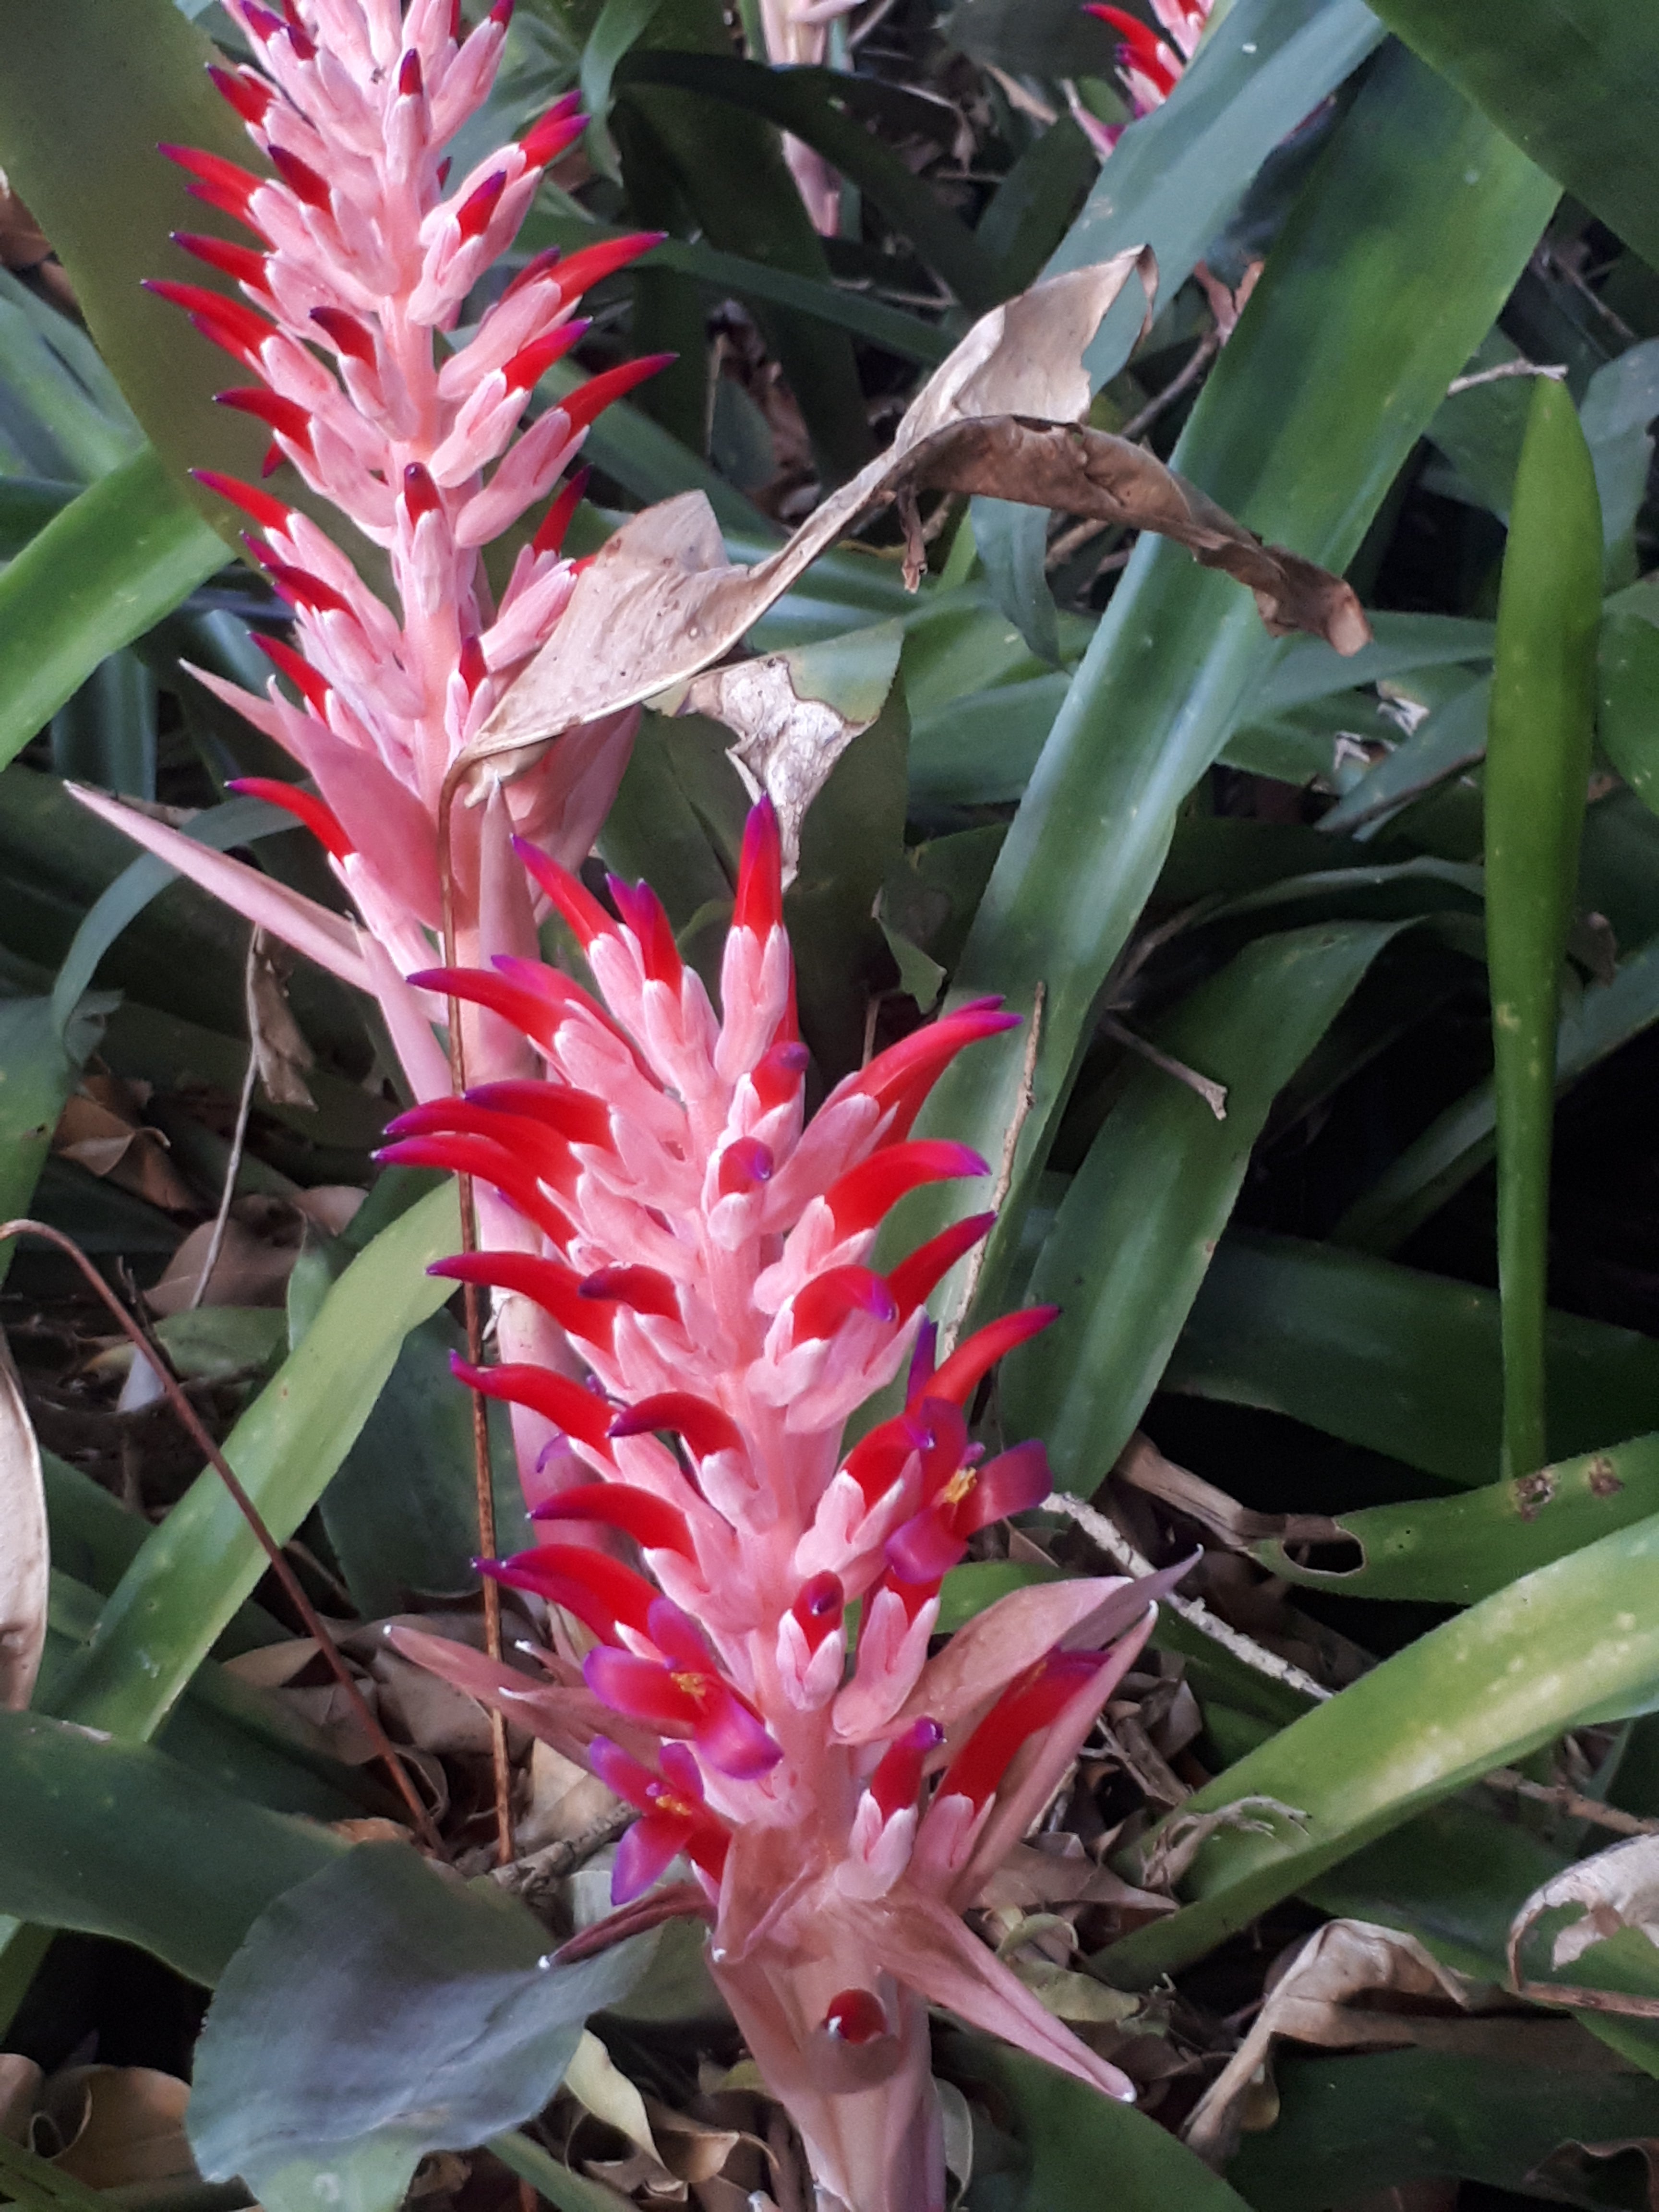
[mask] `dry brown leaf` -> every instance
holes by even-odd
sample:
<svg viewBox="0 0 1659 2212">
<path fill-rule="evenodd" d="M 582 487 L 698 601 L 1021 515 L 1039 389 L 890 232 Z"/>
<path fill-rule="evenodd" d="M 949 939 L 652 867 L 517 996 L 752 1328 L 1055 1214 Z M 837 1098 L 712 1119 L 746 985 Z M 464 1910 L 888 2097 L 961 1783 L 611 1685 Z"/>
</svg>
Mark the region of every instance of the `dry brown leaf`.
<svg viewBox="0 0 1659 2212">
<path fill-rule="evenodd" d="M 1574 2203 L 1619 2202 L 1608 2191 L 1604 2168 L 1607 2161 L 1627 2153 L 1637 2153 L 1644 2161 L 1644 2179 L 1648 2212 L 1659 2212 L 1659 2141 L 1652 2137 L 1629 2137 L 1598 2142 L 1568 2142 L 1553 2151 L 1527 2178 L 1540 2185 L 1539 2194 Z"/>
<path fill-rule="evenodd" d="M 52 1139 L 52 1151 L 165 1211 L 191 1211 L 198 1205 L 196 1194 L 168 1158 L 167 1139 L 161 1132 L 137 1121 L 125 1108 L 119 1087 L 94 1075 L 66 1101 Z"/>
<path fill-rule="evenodd" d="M 1659 2017 L 1659 1998 L 1576 1987 L 1552 1980 L 1534 1984 L 1528 1979 L 1520 1958 L 1528 1936 L 1543 1914 L 1577 1905 L 1580 1915 L 1555 1933 L 1549 1961 L 1553 1972 L 1571 1966 L 1597 1943 L 1630 1929 L 1659 1948 L 1659 1837 L 1644 1835 L 1620 1843 L 1571 1865 L 1528 1898 L 1512 1923 L 1508 1941 L 1508 1960 L 1512 1983 L 1519 1993 L 1582 2008 L 1644 2017 Z"/>
<path fill-rule="evenodd" d="M 3 1335 L 0 1335 L 0 1708 L 19 1711 L 27 1708 L 44 1650 L 49 1594 L 50 1549 L 40 1448 L 19 1377 Z"/>
<path fill-rule="evenodd" d="M 34 2147 L 47 2155 L 40 2140 L 43 2124 L 58 2149 L 52 2161 L 59 2171 L 99 2191 L 199 2179 L 184 2128 L 190 2087 L 183 2080 L 150 2068 L 88 2065 L 67 2069 L 48 2078 L 40 2089 L 33 2123 Z"/>
<path fill-rule="evenodd" d="M 1262 1540 L 1324 1543 L 1351 1541 L 1334 1521 L 1318 1515 L 1262 1514 L 1243 1506 L 1224 1492 L 1165 1458 L 1145 1434 L 1135 1432 L 1113 1470 L 1115 1476 L 1192 1521 L 1218 1543 L 1238 1552 Z"/>
<path fill-rule="evenodd" d="M 1277 1976 L 1245 2039 L 1194 2108 L 1182 2133 L 1188 2146 L 1213 2166 L 1223 2167 L 1236 2149 L 1251 2092 L 1267 2082 L 1272 2047 L 1279 2037 L 1328 2049 L 1409 2045 L 1418 2039 L 1409 2011 L 1360 2010 L 1354 2000 L 1383 1993 L 1394 2005 L 1468 2011 L 1480 1987 L 1438 1964 L 1416 1939 L 1377 1925 L 1346 1919 L 1327 1923 L 1306 1940 Z"/>
<path fill-rule="evenodd" d="M 584 2028 L 575 2052 L 566 2070 L 562 2085 L 591 2115 L 627 2138 L 649 2160 L 665 2184 L 673 2180 L 660 2156 L 640 2090 L 617 2068 L 603 2042 L 589 2030 Z"/>
<path fill-rule="evenodd" d="M 305 1072 L 314 1066 L 315 1056 L 291 1012 L 286 992 L 286 973 L 291 963 L 262 931 L 256 931 L 249 952 L 245 996 L 252 1048 L 265 1095 L 275 1104 L 315 1110 L 315 1101 L 305 1080 Z"/>
<path fill-rule="evenodd" d="M 852 720 L 829 702 L 798 694 L 787 658 L 781 654 L 743 661 L 700 675 L 689 685 L 681 711 L 702 714 L 726 724 L 738 741 L 727 750 L 756 799 L 766 792 L 778 815 L 787 889 L 798 870 L 801 826 L 808 807 L 846 748 L 875 721 L 876 714 Z"/>
<path fill-rule="evenodd" d="M 687 493 L 646 510 L 617 532 L 582 573 L 554 636 L 509 690 L 460 760 L 471 767 L 543 744 L 563 731 L 681 685 L 722 659 L 816 558 L 872 505 L 930 489 L 982 492 L 1176 535 L 1207 564 L 1223 567 L 1250 586 L 1272 629 L 1311 627 L 1346 653 L 1363 645 L 1370 632 L 1351 589 L 1320 568 L 1261 543 L 1145 451 L 1100 433 L 1074 428 L 1091 400 L 1081 356 L 1105 312 L 1133 275 L 1152 295 L 1156 269 L 1143 248 L 1042 283 L 981 319 L 924 387 L 901 422 L 890 447 L 822 504 L 782 549 L 752 568 L 729 563 L 714 512 L 702 493 Z"/>
<path fill-rule="evenodd" d="M 27 2142 L 28 2127 L 44 2076 L 42 2069 L 33 2060 L 16 2053 L 0 2052 L 0 2139 L 21 2144 Z"/>
<path fill-rule="evenodd" d="M 284 1304 L 288 1282 L 300 1253 L 303 1224 L 295 1209 L 282 1200 L 251 1197 L 237 1200 L 231 1209 L 221 1248 L 204 1295 L 197 1300 L 197 1287 L 213 1236 L 213 1223 L 204 1223 L 191 1231 L 176 1249 L 158 1282 L 144 1295 L 151 1312 L 164 1316 L 183 1312 L 197 1304 L 207 1306 L 276 1307 Z"/>
<path fill-rule="evenodd" d="M 621 1809 L 621 1802 L 602 1781 L 550 1745 L 538 1740 L 531 1745 L 529 1803 L 514 1826 L 520 1855 L 534 1853 L 550 1844 L 572 1842 L 587 1836 Z"/>
<path fill-rule="evenodd" d="M 0 263 L 11 270 L 26 270 L 34 268 L 52 253 L 52 247 L 27 206 L 11 188 L 3 171 L 0 171 Z"/>
<path fill-rule="evenodd" d="M 1157 1827 L 1150 1846 L 1142 1851 L 1141 1881 L 1150 1891 L 1170 1893 L 1188 1870 L 1205 1841 L 1222 1829 L 1270 1836 L 1274 1832 L 1272 1820 L 1260 1816 L 1267 1814 L 1293 1826 L 1306 1822 L 1306 1814 L 1267 1796 L 1249 1795 L 1202 1814 L 1174 1813 Z"/>
</svg>

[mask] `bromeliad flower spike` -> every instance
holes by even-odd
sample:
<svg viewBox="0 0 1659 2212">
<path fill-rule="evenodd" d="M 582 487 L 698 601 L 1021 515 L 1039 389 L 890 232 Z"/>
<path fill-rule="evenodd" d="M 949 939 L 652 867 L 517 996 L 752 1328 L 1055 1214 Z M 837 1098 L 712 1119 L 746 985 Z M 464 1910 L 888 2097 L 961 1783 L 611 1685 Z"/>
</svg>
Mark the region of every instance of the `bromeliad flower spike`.
<svg viewBox="0 0 1659 2212">
<path fill-rule="evenodd" d="M 511 246 L 548 168 L 584 128 L 573 96 L 560 101 L 526 134 L 453 179 L 445 149 L 489 94 L 513 5 L 501 0 L 464 37 L 459 1 L 283 0 L 280 14 L 253 0 L 226 0 L 259 65 L 211 71 L 272 173 L 258 175 L 211 153 L 165 145 L 195 197 L 246 226 L 257 245 L 180 232 L 175 242 L 240 287 L 241 300 L 191 283 L 155 283 L 239 368 L 220 400 L 270 428 L 269 470 L 283 459 L 387 557 L 398 604 L 394 613 L 325 532 L 264 487 L 198 472 L 256 526 L 248 544 L 295 618 L 299 650 L 259 637 L 276 671 L 264 697 L 196 673 L 293 757 L 318 789 L 262 779 L 240 786 L 292 811 L 325 845 L 364 925 L 358 931 L 255 872 L 91 793 L 86 802 L 325 965 L 378 996 L 418 1097 L 448 1087 L 431 1014 L 404 978 L 428 963 L 441 910 L 438 802 L 448 765 L 556 626 L 575 577 L 560 547 L 581 489 L 574 477 L 551 499 L 496 601 L 484 575 L 481 550 L 552 494 L 601 409 L 662 364 L 657 356 L 601 373 L 523 428 L 534 386 L 587 328 L 574 313 L 583 291 L 658 241 L 645 234 L 530 259 L 461 343 L 445 343 L 477 282 Z M 507 847 L 513 829 L 575 861 L 586 853 L 624 768 L 635 718 L 626 714 L 569 734 L 483 806 L 454 809 L 455 920 L 462 957 L 535 950 L 533 909 Z"/>
<path fill-rule="evenodd" d="M 510 960 L 416 979 L 485 1007 L 532 1039 L 548 1073 L 417 1108 L 393 1127 L 388 1159 L 457 1170 L 489 1183 L 539 1231 L 540 1249 L 465 1254 L 434 1271 L 538 1304 L 580 1348 L 588 1380 L 527 1364 L 458 1369 L 465 1382 L 545 1423 L 534 1513 L 549 1540 L 487 1571 L 573 1616 L 587 1649 L 549 1658 L 564 1737 L 640 1815 L 617 1851 L 613 1898 L 624 1905 L 683 1856 L 697 1872 L 714 1917 L 710 1965 L 763 2073 L 799 2125 L 825 2197 L 859 2212 L 927 2212 L 943 2204 L 941 2136 L 928 2061 L 927 2004 L 1005 2035 L 1114 2097 L 1132 2094 L 1127 2080 L 1073 2037 L 963 1924 L 960 1912 L 1038 1814 L 1148 1632 L 1163 1581 L 1072 1580 L 1014 1592 L 928 1656 L 944 1577 L 990 1522 L 1036 1505 L 1050 1486 L 1040 1444 L 981 1459 L 965 1410 L 992 1364 L 1053 1317 L 1044 1308 L 992 1322 L 936 1364 L 922 1301 L 991 1224 L 983 1213 L 935 1237 L 884 1275 L 869 1265 L 876 1230 L 894 1203 L 921 1184 L 986 1172 L 965 1146 L 909 1136 L 926 1093 L 956 1053 L 1015 1021 L 993 1000 L 967 1006 L 906 1038 L 840 1084 L 807 1122 L 775 815 L 765 801 L 749 817 L 716 1016 L 650 890 L 612 883 L 616 921 L 578 880 L 526 847 L 520 855 L 581 944 L 605 1007 L 552 969 Z M 909 1363 L 904 1406 L 842 1455 L 847 1417 Z M 475 1687 L 483 1661 L 433 1638 L 400 1633 L 400 1648 Z"/>
</svg>

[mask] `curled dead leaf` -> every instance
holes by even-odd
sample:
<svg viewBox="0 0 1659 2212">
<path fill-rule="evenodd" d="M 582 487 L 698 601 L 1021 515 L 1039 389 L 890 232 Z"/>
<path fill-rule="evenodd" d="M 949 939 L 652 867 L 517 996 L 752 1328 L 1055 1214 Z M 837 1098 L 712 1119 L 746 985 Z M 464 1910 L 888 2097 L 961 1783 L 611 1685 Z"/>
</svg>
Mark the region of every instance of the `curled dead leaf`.
<svg viewBox="0 0 1659 2212">
<path fill-rule="evenodd" d="M 1165 1458 L 1147 1437 L 1136 1431 L 1113 1470 L 1115 1477 L 1194 1522 L 1211 1539 L 1233 1551 L 1244 1551 L 1257 1542 L 1353 1544 L 1336 1522 L 1321 1515 L 1265 1514 L 1243 1506 L 1224 1492 Z"/>
<path fill-rule="evenodd" d="M 1081 356 L 1103 315 L 1133 276 L 1141 282 L 1150 305 L 1157 272 L 1146 247 L 1041 283 L 980 319 L 928 381 L 902 418 L 890 447 L 822 503 L 781 549 L 752 568 L 729 562 L 714 512 L 702 493 L 686 493 L 644 511 L 618 531 L 583 571 L 556 631 L 457 760 L 466 769 L 542 745 L 562 732 L 673 689 L 726 658 L 762 613 L 871 507 L 928 489 L 980 492 L 1174 535 L 1206 563 L 1224 568 L 1251 587 L 1271 629 L 1309 628 L 1352 653 L 1370 634 L 1355 597 L 1340 579 L 1259 539 L 1140 447 L 1076 426 L 1091 397 Z"/>
<path fill-rule="evenodd" d="M 1236 2148 L 1251 2097 L 1267 2085 L 1272 2047 L 1280 2037 L 1330 2049 L 1399 2046 L 1418 2039 L 1408 2008 L 1467 2011 L 1478 1995 L 1478 1985 L 1438 1964 L 1416 1939 L 1365 1922 L 1337 1919 L 1316 1930 L 1283 1966 L 1242 2044 L 1192 2112 L 1182 2135 L 1188 2146 L 1213 2166 L 1223 2167 Z M 1394 2010 L 1359 2009 L 1356 1999 L 1385 1993 Z"/>
<path fill-rule="evenodd" d="M 44 1650 L 49 1591 L 49 1540 L 40 1449 L 18 1375 L 3 1337 L 0 1335 L 0 1708 L 21 1711 L 27 1707 Z"/>
<path fill-rule="evenodd" d="M 1528 1939 L 1547 1914 L 1577 1907 L 1573 1918 L 1553 1929 L 1548 1961 L 1552 1975 L 1577 1963 L 1596 1945 L 1618 1941 L 1627 1959 L 1633 1948 L 1659 1967 L 1659 1836 L 1642 1835 L 1603 1850 L 1568 1867 L 1528 1898 L 1512 1923 L 1508 1941 L 1508 1960 L 1512 1984 L 1518 1994 L 1559 2004 L 1647 2018 L 1659 2018 L 1659 1996 L 1528 1978 L 1522 1960 Z"/>
</svg>

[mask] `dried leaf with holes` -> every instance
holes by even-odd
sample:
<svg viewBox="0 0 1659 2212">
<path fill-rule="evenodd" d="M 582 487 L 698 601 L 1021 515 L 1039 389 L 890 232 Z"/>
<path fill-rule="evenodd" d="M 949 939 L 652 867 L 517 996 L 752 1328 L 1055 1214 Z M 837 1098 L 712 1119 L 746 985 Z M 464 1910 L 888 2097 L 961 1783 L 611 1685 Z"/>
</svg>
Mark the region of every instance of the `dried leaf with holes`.
<svg viewBox="0 0 1659 2212">
<path fill-rule="evenodd" d="M 1245 2039 L 1193 2111 L 1183 2134 L 1188 2146 L 1215 2167 L 1224 2166 L 1236 2148 L 1252 2091 L 1266 2081 L 1272 2047 L 1280 2037 L 1331 2049 L 1409 2045 L 1418 2039 L 1413 2020 L 1400 2006 L 1467 2011 L 1478 1986 L 1439 1965 L 1415 1939 L 1370 1923 L 1338 1919 L 1317 1929 L 1285 1963 Z M 1395 2010 L 1358 2010 L 1354 2000 L 1385 1992 Z"/>
<path fill-rule="evenodd" d="M 927 489 L 982 492 L 1174 535 L 1203 562 L 1235 574 L 1254 591 L 1270 629 L 1310 628 L 1349 653 L 1370 635 L 1354 594 L 1339 578 L 1261 542 L 1146 453 L 1116 438 L 1074 427 L 1091 403 L 1082 355 L 1105 313 L 1133 276 L 1152 298 L 1156 267 L 1144 247 L 1042 282 L 980 319 L 927 383 L 903 417 L 890 447 L 823 502 L 782 549 L 752 568 L 729 563 L 714 512 L 702 492 L 687 493 L 646 510 L 615 534 L 583 572 L 554 635 L 507 692 L 457 763 L 469 767 L 541 745 L 564 731 L 671 690 L 723 659 L 770 605 L 867 509 Z"/>
<path fill-rule="evenodd" d="M 0 1335 L 0 1708 L 21 1711 L 27 1707 L 45 1647 L 50 1567 L 48 1533 L 40 1449 L 16 1370 L 3 1337 Z"/>
<path fill-rule="evenodd" d="M 1599 1945 L 1613 1946 L 1608 1960 L 1659 1970 L 1659 1837 L 1643 1835 L 1612 1846 L 1568 1867 L 1528 1897 L 1511 1923 L 1507 1949 L 1513 1986 L 1522 1994 L 1589 2009 L 1659 2019 L 1659 1996 L 1570 1984 L 1553 1977 L 1577 1963 Z M 1577 1907 L 1572 1919 L 1553 1929 L 1548 1957 L 1549 1979 L 1532 1979 L 1522 1960 L 1528 1939 L 1547 1914 Z"/>
</svg>

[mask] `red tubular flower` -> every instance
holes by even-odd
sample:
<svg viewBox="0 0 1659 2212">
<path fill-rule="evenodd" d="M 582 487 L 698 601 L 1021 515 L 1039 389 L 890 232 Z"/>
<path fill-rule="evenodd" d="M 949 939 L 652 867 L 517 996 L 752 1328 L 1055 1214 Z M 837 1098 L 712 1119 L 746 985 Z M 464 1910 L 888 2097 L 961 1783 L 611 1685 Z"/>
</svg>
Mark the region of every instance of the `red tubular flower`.
<svg viewBox="0 0 1659 2212">
<path fill-rule="evenodd" d="M 354 849 L 340 823 L 320 798 L 295 785 L 275 779 L 252 777 L 230 780 L 225 787 L 241 795 L 260 799 L 287 811 L 312 833 L 337 860 L 344 860 Z"/>
</svg>

